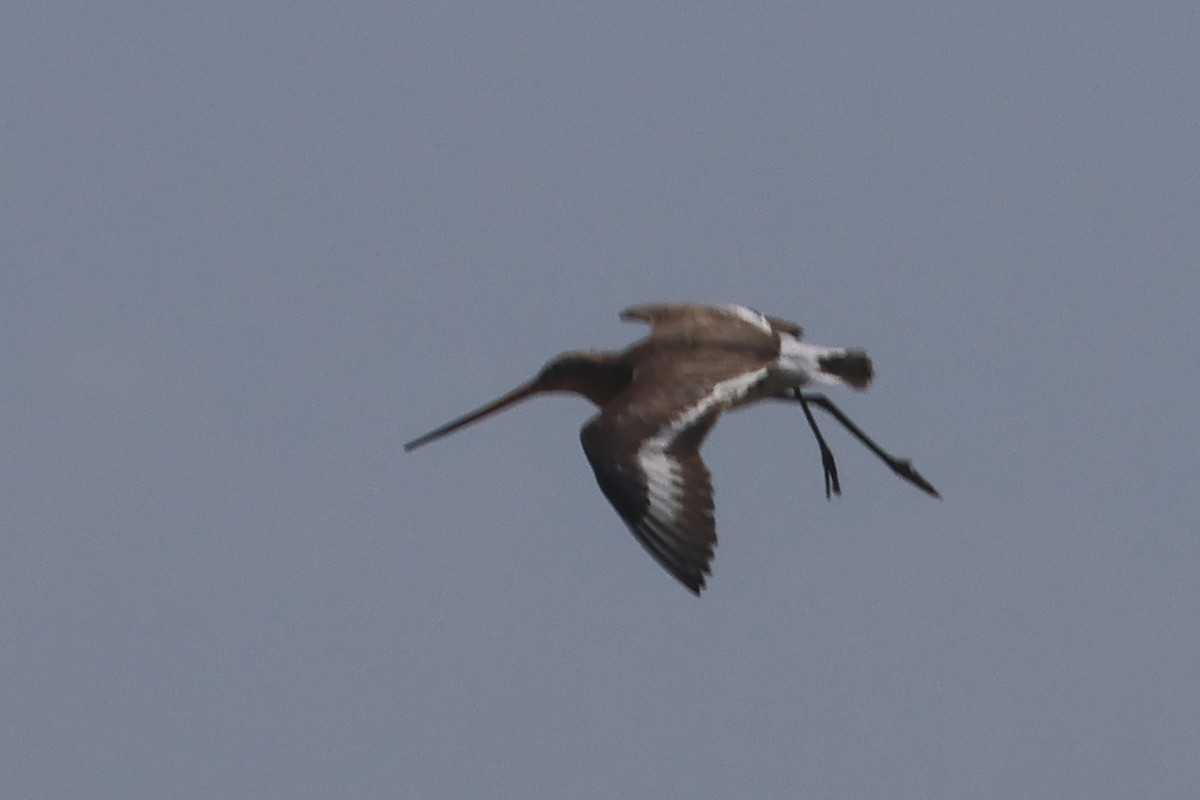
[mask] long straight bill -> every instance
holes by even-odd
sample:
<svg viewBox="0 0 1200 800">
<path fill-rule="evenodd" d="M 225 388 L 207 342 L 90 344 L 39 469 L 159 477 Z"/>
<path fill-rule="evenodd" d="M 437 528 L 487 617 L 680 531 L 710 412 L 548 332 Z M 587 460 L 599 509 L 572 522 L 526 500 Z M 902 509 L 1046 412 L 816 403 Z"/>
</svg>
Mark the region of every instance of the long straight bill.
<svg viewBox="0 0 1200 800">
<path fill-rule="evenodd" d="M 404 450 L 408 452 L 501 410 L 526 398 L 538 392 L 539 388 L 534 382 L 520 387 L 492 402 L 478 409 L 452 421 L 409 442 L 404 445 Z"/>
</svg>

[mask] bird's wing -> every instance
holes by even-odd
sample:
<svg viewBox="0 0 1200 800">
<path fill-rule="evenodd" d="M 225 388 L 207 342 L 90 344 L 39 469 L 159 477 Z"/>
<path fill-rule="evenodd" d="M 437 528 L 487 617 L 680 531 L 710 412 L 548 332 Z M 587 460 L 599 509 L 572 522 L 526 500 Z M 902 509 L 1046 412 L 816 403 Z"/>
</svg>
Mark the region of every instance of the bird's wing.
<svg viewBox="0 0 1200 800">
<path fill-rule="evenodd" d="M 630 386 L 582 429 L 581 442 L 602 491 L 647 551 L 672 575 L 697 595 L 703 589 L 716 545 L 713 492 L 710 475 L 699 454 L 700 446 L 721 413 L 744 397 L 768 374 L 765 365 L 746 368 L 745 360 L 707 361 L 707 378 L 700 381 L 695 364 L 663 355 L 650 364 L 640 365 Z"/>
<path fill-rule="evenodd" d="M 789 334 L 798 339 L 802 338 L 803 334 L 803 328 L 795 323 L 776 317 L 767 315 L 763 315 L 773 331 Z"/>
<path fill-rule="evenodd" d="M 621 319 L 627 321 L 641 321 L 651 325 L 656 336 L 678 333 L 691 334 L 698 333 L 709 336 L 723 329 L 748 325 L 766 334 L 785 333 L 800 339 L 803 332 L 801 327 L 791 322 L 763 314 L 755 310 L 738 305 L 709 306 L 685 304 L 643 304 L 630 307 L 621 312 Z"/>
</svg>

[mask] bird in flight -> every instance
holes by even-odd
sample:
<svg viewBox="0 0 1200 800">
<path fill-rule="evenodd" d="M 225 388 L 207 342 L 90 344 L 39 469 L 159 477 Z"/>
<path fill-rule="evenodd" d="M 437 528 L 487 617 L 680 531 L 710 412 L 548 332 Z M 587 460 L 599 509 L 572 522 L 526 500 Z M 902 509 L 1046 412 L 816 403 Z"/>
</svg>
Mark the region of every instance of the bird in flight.
<svg viewBox="0 0 1200 800">
<path fill-rule="evenodd" d="M 826 411 L 902 478 L 936 499 L 940 493 L 906 461 L 884 451 L 823 394 L 802 391 L 811 383 L 865 390 L 874 376 L 871 361 L 863 350 L 804 343 L 800 326 L 738 305 L 644 304 L 625 309 L 620 318 L 650 324 L 650 335 L 619 352 L 587 350 L 566 353 L 548 362 L 535 378 L 492 402 L 405 444 L 408 452 L 538 393 L 572 392 L 588 399 L 600 409 L 581 429 L 582 447 L 603 493 L 648 553 L 678 581 L 698 596 L 704 588 L 717 542 L 711 477 L 699 454 L 703 441 L 722 412 L 767 399 L 798 402 L 816 439 L 822 461 L 826 498 L 842 493 L 836 463 L 809 406 Z"/>
</svg>

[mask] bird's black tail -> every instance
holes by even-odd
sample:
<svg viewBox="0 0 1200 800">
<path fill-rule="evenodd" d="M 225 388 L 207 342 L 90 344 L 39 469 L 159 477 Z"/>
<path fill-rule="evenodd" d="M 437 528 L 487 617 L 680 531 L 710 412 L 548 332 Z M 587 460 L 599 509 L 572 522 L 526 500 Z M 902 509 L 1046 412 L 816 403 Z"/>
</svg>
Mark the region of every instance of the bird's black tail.
<svg viewBox="0 0 1200 800">
<path fill-rule="evenodd" d="M 864 350 L 848 349 L 836 349 L 830 351 L 828 355 L 819 356 L 818 363 L 822 373 L 856 389 L 862 390 L 867 388 L 873 379 L 873 367 L 871 361 Z"/>
</svg>

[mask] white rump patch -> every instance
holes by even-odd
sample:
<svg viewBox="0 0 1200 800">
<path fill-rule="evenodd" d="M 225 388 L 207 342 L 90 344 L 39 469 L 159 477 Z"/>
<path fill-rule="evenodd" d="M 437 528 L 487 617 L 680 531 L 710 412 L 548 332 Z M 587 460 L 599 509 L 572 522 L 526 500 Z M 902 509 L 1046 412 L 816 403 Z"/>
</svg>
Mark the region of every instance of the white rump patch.
<svg viewBox="0 0 1200 800">
<path fill-rule="evenodd" d="M 846 355 L 848 351 L 844 348 L 822 346 L 804 342 L 789 334 L 780 334 L 780 354 L 776 365 L 772 371 L 772 384 L 788 387 L 800 387 L 814 380 L 828 385 L 843 386 L 849 385 L 839 377 L 822 371 L 820 367 L 820 359 Z"/>
</svg>

